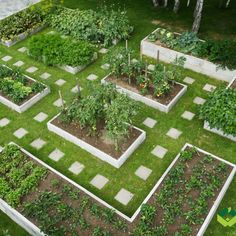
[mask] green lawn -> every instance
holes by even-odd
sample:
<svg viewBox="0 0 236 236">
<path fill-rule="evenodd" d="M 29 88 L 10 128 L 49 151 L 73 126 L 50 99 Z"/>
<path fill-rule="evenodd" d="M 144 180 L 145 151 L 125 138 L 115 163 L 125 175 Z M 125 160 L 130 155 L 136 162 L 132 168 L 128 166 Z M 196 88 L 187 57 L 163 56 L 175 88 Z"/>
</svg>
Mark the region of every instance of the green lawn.
<svg viewBox="0 0 236 236">
<path fill-rule="evenodd" d="M 42 123 L 38 123 L 32 118 L 42 111 L 49 115 L 47 121 L 60 111 L 51 104 L 58 98 L 58 90 L 61 89 L 64 99 L 68 102 L 73 98 L 73 94 L 69 91 L 76 85 L 75 76 L 56 68 L 49 68 L 40 63 L 34 61 L 25 54 L 19 53 L 16 49 L 28 45 L 26 40 L 10 48 L 0 46 L 0 57 L 7 55 L 13 56 L 13 59 L 9 62 L 10 66 L 19 60 L 25 61 L 25 65 L 21 68 L 26 69 L 31 66 L 37 66 L 39 69 L 32 77 L 40 80 L 40 75 L 45 72 L 52 74 L 51 78 L 44 82 L 51 86 L 51 94 L 38 103 L 29 110 L 21 115 L 0 104 L 0 119 L 6 117 L 11 120 L 10 124 L 4 128 L 0 129 L 0 145 L 3 145 L 11 141 L 15 142 L 31 152 L 36 156 L 78 183 L 121 211 L 131 216 L 186 142 L 190 143 L 236 164 L 235 156 L 236 150 L 235 143 L 219 136 L 203 130 L 203 122 L 198 120 L 197 115 L 192 121 L 188 121 L 181 118 L 181 114 L 186 110 L 197 113 L 198 106 L 193 103 L 193 99 L 197 96 L 207 98 L 207 93 L 202 89 L 205 84 L 208 83 L 218 86 L 225 86 L 225 83 L 215 80 L 188 70 L 185 70 L 183 75 L 192 77 L 197 81 L 192 85 L 188 86 L 188 91 L 169 114 L 165 114 L 141 104 L 141 110 L 135 119 L 135 126 L 145 130 L 147 133 L 147 138 L 145 142 L 128 160 L 122 167 L 118 170 L 94 157 L 85 151 L 57 136 L 47 130 L 46 121 Z M 172 13 L 165 10 L 159 10 L 153 9 L 151 4 L 144 5 L 142 0 L 135 1 L 127 0 L 119 0 L 121 6 L 125 5 L 135 30 L 130 40 L 130 46 L 136 50 L 138 56 L 140 40 L 157 27 L 150 22 L 153 20 L 160 20 L 174 29 L 181 27 L 185 28 L 191 25 L 190 12 L 185 12 L 181 11 L 180 15 L 176 16 Z M 77 75 L 81 85 L 85 89 L 81 91 L 87 95 L 89 83 L 85 78 L 92 73 L 98 75 L 99 79 L 94 83 L 100 83 L 100 81 L 107 73 L 99 67 L 104 63 L 101 57 L 96 62 Z M 223 22 L 219 26 L 216 31 L 213 27 L 212 19 L 206 17 L 203 21 L 202 34 L 203 36 L 226 34 L 230 36 L 236 36 L 235 27 L 231 24 L 225 29 Z M 206 235 L 236 235 L 236 226 L 229 228 L 224 228 L 219 224 L 214 217 Z M 236 208 L 236 185 L 236 177 L 220 206 L 220 208 L 229 207 Z M 133 199 L 125 208 L 113 198 L 122 187 L 135 194 Z M 109 183 L 100 191 L 92 187 L 89 183 L 92 178 L 98 173 L 103 175 L 109 179 Z M 95 0 L 68 0 L 65 5 L 69 7 L 92 8 L 96 8 Z M 151 175 L 146 182 L 138 178 L 134 173 L 141 164 L 153 170 Z M 169 150 L 164 159 L 158 159 L 150 153 L 156 145 L 161 145 Z M 85 165 L 85 169 L 77 176 L 72 175 L 68 170 L 69 166 L 76 161 L 78 161 Z M 52 161 L 47 156 L 56 148 L 58 148 L 66 154 L 57 164 Z M 178 140 L 173 140 L 164 134 L 172 127 L 180 129 L 183 133 Z M 30 143 L 39 137 L 48 142 L 39 152 L 30 147 Z M 23 139 L 18 140 L 13 136 L 13 132 L 22 127 L 26 129 L 30 132 Z M 156 125 L 153 130 L 146 127 L 141 123 L 148 117 L 158 120 Z M 53 83 L 59 79 L 63 79 L 68 82 L 60 88 Z M 223 20 L 227 24 L 231 21 L 225 17 Z M 40 33 L 50 32 L 49 28 Z M 117 2 L 112 0 L 108 0 L 107 3 Z M 184 23 L 184 17 L 187 17 L 186 23 Z M 3 217 L 1 213 L 0 223 Z M 207 8 L 211 9 L 210 4 Z M 9 221 L 8 225 L 13 224 Z M 219 20 L 219 16 L 215 21 Z"/>
</svg>

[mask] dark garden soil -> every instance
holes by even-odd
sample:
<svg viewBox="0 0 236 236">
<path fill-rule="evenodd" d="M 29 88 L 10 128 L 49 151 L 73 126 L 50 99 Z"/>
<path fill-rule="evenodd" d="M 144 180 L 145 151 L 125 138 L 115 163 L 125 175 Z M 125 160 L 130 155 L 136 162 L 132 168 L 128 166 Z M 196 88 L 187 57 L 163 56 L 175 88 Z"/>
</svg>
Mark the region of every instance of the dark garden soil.
<svg viewBox="0 0 236 236">
<path fill-rule="evenodd" d="M 158 102 L 164 105 L 168 105 L 179 93 L 184 87 L 184 86 L 180 84 L 173 82 L 175 83 L 170 82 L 170 86 L 171 86 L 170 92 L 159 97 L 153 96 L 154 90 L 154 89 L 151 85 L 148 91 L 148 94 L 142 96 L 144 96 Z M 113 76 L 110 76 L 106 78 L 107 83 L 108 82 L 110 82 L 124 88 L 136 93 L 142 95 L 140 89 L 134 81 L 136 80 L 132 79 L 130 85 L 128 82 L 128 78 L 122 77 L 124 78 L 117 78 Z"/>
<path fill-rule="evenodd" d="M 81 129 L 78 123 L 72 123 L 68 124 L 64 123 L 59 119 L 61 118 L 57 118 L 52 121 L 52 124 L 62 129 L 80 139 L 86 142 L 111 156 L 116 159 L 119 159 L 121 156 L 134 142 L 142 133 L 138 130 L 134 128 L 130 128 L 130 132 L 129 137 L 119 141 L 119 150 L 116 150 L 114 142 L 107 137 L 105 127 L 104 129 L 105 123 L 103 122 L 97 124 L 97 130 L 98 135 L 94 136 L 89 136 L 89 134 L 88 129 L 84 128 L 85 129 Z"/>
</svg>

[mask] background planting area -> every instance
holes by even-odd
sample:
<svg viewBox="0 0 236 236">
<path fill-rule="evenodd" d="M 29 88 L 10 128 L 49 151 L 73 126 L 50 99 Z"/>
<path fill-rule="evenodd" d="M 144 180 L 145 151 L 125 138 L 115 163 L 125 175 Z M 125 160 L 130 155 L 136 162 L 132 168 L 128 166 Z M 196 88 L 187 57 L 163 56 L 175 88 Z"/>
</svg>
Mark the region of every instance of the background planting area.
<svg viewBox="0 0 236 236">
<path fill-rule="evenodd" d="M 97 61 L 75 76 L 54 67 L 49 67 L 31 58 L 25 53 L 19 52 L 18 48 L 27 47 L 29 38 L 9 48 L 0 45 L 0 59 L 8 55 L 13 58 L 7 62 L 11 66 L 18 61 L 24 61 L 22 69 L 30 76 L 50 86 L 52 93 L 23 114 L 19 114 L 0 104 L 0 119 L 7 117 L 10 121 L 9 125 L 0 129 L 0 146 L 13 141 L 23 147 L 42 160 L 126 214 L 131 216 L 147 195 L 185 143 L 188 142 L 235 164 L 236 146 L 234 142 L 204 130 L 203 123 L 197 117 L 199 106 L 193 103 L 195 97 L 207 98 L 209 93 L 203 89 L 206 83 L 219 87 L 227 84 L 188 70 L 182 70 L 182 79 L 187 76 L 196 79 L 193 84 L 189 85 L 186 93 L 168 114 L 161 113 L 140 103 L 141 110 L 135 118 L 134 125 L 147 132 L 147 139 L 140 147 L 126 162 L 122 167 L 118 170 L 94 157 L 85 151 L 48 131 L 45 123 L 58 113 L 59 109 L 52 104 L 59 98 L 58 90 L 61 90 L 64 100 L 69 103 L 75 95 L 70 91 L 76 84 L 76 77 L 78 78 L 84 95 L 88 95 L 88 88 L 92 82 L 100 85 L 100 80 L 107 75 L 107 71 L 100 67 L 105 63 L 100 53 Z M 130 0 L 122 0 L 121 7 L 125 4 L 131 23 L 135 27 L 129 42 L 129 47 L 135 50 L 137 59 L 139 55 L 140 41 L 154 30 L 157 26 L 152 24 L 152 20 L 160 20 L 162 25 L 173 26 L 170 21 L 178 23 L 170 29 L 177 31 L 181 28 L 185 29 L 191 23 L 188 12 L 175 16 L 167 12 L 156 11 L 151 7 L 151 3 L 146 5 L 140 0 L 135 4 Z M 220 37 L 228 36 L 235 37 L 236 30 L 227 17 L 222 21 L 218 22 L 218 17 L 214 21 L 206 16 L 206 21 L 202 26 L 202 32 L 201 37 L 207 36 Z M 224 228 L 216 221 L 215 215 L 205 235 L 236 235 L 236 227 Z M 236 186 L 236 178 L 235 177 L 221 204 L 219 209 L 230 207 L 236 209 Z M 96 1 L 69 0 L 65 1 L 66 7 L 96 10 Z M 133 199 L 126 207 L 117 202 L 114 198 L 121 188 L 125 188 L 134 194 Z M 108 183 L 102 190 L 98 190 L 89 183 L 98 173 L 109 179 Z M 136 176 L 135 171 L 142 165 L 153 170 L 146 182 Z M 67 170 L 76 160 L 86 167 L 77 177 Z M 165 147 L 168 151 L 162 160 L 150 153 L 158 145 Z M 60 161 L 54 162 L 48 156 L 55 148 L 59 148 L 65 155 Z M 47 142 L 43 148 L 37 151 L 29 145 L 38 137 Z M 183 132 L 177 141 L 165 135 L 172 127 Z M 13 225 L 4 214 L 0 213 L 0 228 L 5 230 L 7 225 Z M 26 136 L 19 140 L 12 134 L 20 128 L 24 128 L 29 132 Z M 14 225 L 9 228 L 10 235 L 28 235 Z M 142 123 L 148 117 L 158 121 L 152 130 Z M 33 119 L 40 112 L 46 113 L 49 117 L 41 123 L 37 122 Z M 189 111 L 197 115 L 190 121 L 181 117 L 184 111 Z M 34 66 L 39 69 L 33 74 L 26 72 L 28 68 Z M 61 78 L 67 82 L 61 87 L 54 83 Z M 94 74 L 99 77 L 94 81 L 88 81 L 87 76 Z M 43 80 L 40 76 L 46 72 L 52 75 L 47 80 Z M 210 12 L 213 1 L 209 1 L 206 11 Z M 47 28 L 38 34 L 46 34 L 53 29 Z M 107 4 L 115 3 L 117 1 L 109 0 Z M 148 59 L 148 63 L 156 63 Z M 0 64 L 6 64 L 1 59 Z M 182 20 L 187 19 L 187 24 Z M 124 41 L 119 44 L 124 46 Z"/>
</svg>

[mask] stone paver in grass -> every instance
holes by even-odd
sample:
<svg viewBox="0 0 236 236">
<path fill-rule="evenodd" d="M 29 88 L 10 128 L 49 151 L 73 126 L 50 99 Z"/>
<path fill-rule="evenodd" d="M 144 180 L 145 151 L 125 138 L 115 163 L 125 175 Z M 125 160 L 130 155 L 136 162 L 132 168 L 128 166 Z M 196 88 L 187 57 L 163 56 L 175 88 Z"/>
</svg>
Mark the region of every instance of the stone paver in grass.
<svg viewBox="0 0 236 236">
<path fill-rule="evenodd" d="M 145 119 L 143 123 L 145 125 L 150 128 L 153 128 L 157 122 L 157 121 L 153 119 L 148 117 L 148 118 Z"/>
<path fill-rule="evenodd" d="M 107 50 L 109 49 L 103 48 L 99 50 L 99 53 L 104 54 L 105 54 L 109 51 Z"/>
<path fill-rule="evenodd" d="M 110 64 L 106 63 L 107 64 L 104 64 L 100 67 L 104 70 L 108 70 L 110 68 Z"/>
<path fill-rule="evenodd" d="M 136 171 L 135 174 L 137 176 L 144 180 L 148 180 L 147 179 L 150 175 L 152 172 L 152 170 L 146 167 L 141 165 Z"/>
<path fill-rule="evenodd" d="M 46 143 L 45 141 L 39 138 L 35 140 L 29 145 L 38 150 L 42 148 Z"/>
<path fill-rule="evenodd" d="M 157 145 L 153 150 L 151 153 L 156 156 L 160 158 L 163 158 L 166 154 L 168 150 L 165 148 L 159 145 Z"/>
<path fill-rule="evenodd" d="M 70 166 L 68 170 L 74 174 L 77 175 L 80 173 L 81 173 L 81 171 L 86 167 L 84 165 L 76 161 L 77 162 L 75 162 Z"/>
<path fill-rule="evenodd" d="M 2 118 L 0 121 L 0 127 L 4 127 L 8 125 L 10 122 L 10 120 L 6 118 Z"/>
<path fill-rule="evenodd" d="M 90 184 L 99 189 L 99 190 L 103 188 L 108 182 L 109 180 L 105 177 L 99 174 L 95 176 L 90 182 Z"/>
<path fill-rule="evenodd" d="M 51 74 L 50 74 L 46 72 L 44 73 L 41 75 L 40 74 L 40 78 L 41 78 L 45 80 L 49 78 L 50 76 L 51 78 Z"/>
<path fill-rule="evenodd" d="M 63 86 L 66 82 L 65 80 L 61 79 L 58 80 L 54 83 L 59 86 Z"/>
<path fill-rule="evenodd" d="M 208 92 L 213 92 L 216 88 L 216 86 L 209 84 L 205 84 L 205 87 L 204 85 L 203 90 L 207 91 Z"/>
<path fill-rule="evenodd" d="M 27 133 L 28 135 L 28 131 L 23 128 L 20 128 L 14 132 L 13 135 L 19 139 L 23 138 Z"/>
<path fill-rule="evenodd" d="M 195 81 L 196 80 L 190 77 L 185 77 L 183 81 L 184 82 L 188 84 L 193 84 Z"/>
<path fill-rule="evenodd" d="M 134 59 L 131 60 L 132 63 L 137 63 L 138 61 L 138 60 L 134 58 Z"/>
<path fill-rule="evenodd" d="M 18 61 L 12 65 L 19 67 L 20 67 L 24 65 L 24 62 L 22 61 Z"/>
<path fill-rule="evenodd" d="M 200 97 L 195 97 L 193 101 L 195 104 L 199 105 L 203 105 L 206 101 L 206 100 Z"/>
<path fill-rule="evenodd" d="M 62 99 L 60 98 L 56 100 L 53 104 L 53 105 L 57 107 L 61 107 L 63 104 Z M 65 102 L 63 99 L 64 103 L 65 103 Z"/>
<path fill-rule="evenodd" d="M 148 65 L 147 69 L 150 71 L 154 71 L 155 69 L 155 65 L 151 64 L 149 65 Z"/>
<path fill-rule="evenodd" d="M 18 49 L 19 52 L 24 53 L 27 51 L 27 47 L 22 47 Z"/>
<path fill-rule="evenodd" d="M 71 89 L 72 94 L 73 93 L 77 93 L 78 92 L 78 88 L 77 85 Z M 80 91 L 84 90 L 82 89 L 84 88 L 80 87 Z"/>
<path fill-rule="evenodd" d="M 94 74 L 90 74 L 87 78 L 88 80 L 93 81 L 97 79 L 98 77 L 98 76 Z"/>
<path fill-rule="evenodd" d="M 39 122 L 43 122 L 46 118 L 47 120 L 48 115 L 42 112 L 40 112 L 40 113 L 36 115 L 33 119 Z"/>
<path fill-rule="evenodd" d="M 49 158 L 57 162 L 62 158 L 65 154 L 58 149 L 56 149 L 49 154 Z"/>
<path fill-rule="evenodd" d="M 182 132 L 174 128 L 172 128 L 165 134 L 168 136 L 174 139 L 178 139 L 179 137 L 182 133 Z"/>
<path fill-rule="evenodd" d="M 6 55 L 8 56 L 5 56 L 1 59 L 6 62 L 7 62 L 11 60 L 12 58 L 13 57 Z"/>
<path fill-rule="evenodd" d="M 37 67 L 31 66 L 33 67 L 28 67 L 30 68 L 26 69 L 26 72 L 31 73 L 33 73 L 37 71 L 39 69 Z"/>
<path fill-rule="evenodd" d="M 115 197 L 115 199 L 119 202 L 124 205 L 126 205 L 130 202 L 134 195 L 135 194 L 133 194 L 127 190 L 123 188 L 122 188 Z"/>
<path fill-rule="evenodd" d="M 186 111 L 180 116 L 183 118 L 188 120 L 192 120 L 194 118 L 195 114 L 191 112 L 187 111 Z"/>
</svg>

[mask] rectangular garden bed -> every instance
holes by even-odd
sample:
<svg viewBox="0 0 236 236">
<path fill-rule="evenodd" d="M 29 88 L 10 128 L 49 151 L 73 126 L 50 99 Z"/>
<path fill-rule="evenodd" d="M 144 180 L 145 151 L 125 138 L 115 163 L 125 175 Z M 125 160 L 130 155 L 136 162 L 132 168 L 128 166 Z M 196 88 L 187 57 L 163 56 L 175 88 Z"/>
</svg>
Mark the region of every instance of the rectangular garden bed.
<svg viewBox="0 0 236 236">
<path fill-rule="evenodd" d="M 8 40 L 4 40 L 2 39 L 0 40 L 1 44 L 6 46 L 9 47 L 10 47 L 21 41 L 22 41 L 28 37 L 40 31 L 45 28 L 45 25 L 41 25 L 37 27 L 29 30 L 26 32 L 20 34 L 16 36 L 12 39 Z"/>
<path fill-rule="evenodd" d="M 0 103 L 4 104 L 5 105 L 19 113 L 23 113 L 43 98 L 50 93 L 50 87 L 49 87 L 44 84 L 40 82 L 39 82 L 44 88 L 42 91 L 37 93 L 33 92 L 22 101 L 18 103 L 16 103 L 8 96 L 2 92 L 0 90 Z M 23 75 L 26 79 L 29 85 L 29 87 L 32 83 L 36 83 L 37 81 L 30 77 L 26 75 Z M 7 68 L 10 70 L 11 70 L 10 68 L 6 67 Z"/>
<path fill-rule="evenodd" d="M 174 88 L 170 94 L 162 97 L 163 98 L 154 98 L 150 95 L 142 95 L 138 89 L 136 87 L 117 79 L 113 78 L 113 76 L 109 75 L 107 76 L 101 80 L 101 83 L 104 84 L 112 83 L 116 85 L 117 91 L 127 94 L 129 97 L 137 101 L 139 101 L 149 106 L 159 110 L 163 112 L 168 113 L 184 94 L 187 90 L 187 86 L 183 84 L 176 82 L 174 82 Z"/>
<path fill-rule="evenodd" d="M 219 66 L 213 63 L 203 59 L 176 51 L 168 48 L 161 45 L 157 42 L 152 42 L 148 40 L 148 36 L 141 41 L 141 53 L 144 55 L 157 59 L 157 55 L 161 61 L 163 61 L 169 63 L 175 60 L 176 57 L 179 57 L 183 56 L 186 58 L 185 67 L 194 71 L 204 74 L 208 76 L 213 77 L 219 80 L 230 82 L 232 79 L 236 74 L 236 70 L 222 69 L 219 68 Z M 156 30 L 151 33 L 154 33 L 158 30 Z"/>
<path fill-rule="evenodd" d="M 97 227 L 103 228 L 114 235 L 124 236 L 131 233 L 140 232 L 140 224 L 152 232 L 152 226 L 157 230 L 165 230 L 162 219 L 163 215 L 163 209 L 160 204 L 164 204 L 171 198 L 171 204 L 168 209 L 173 210 L 172 206 L 175 206 L 182 198 L 179 214 L 172 224 L 167 224 L 168 230 L 165 235 L 172 235 L 176 232 L 180 232 L 181 224 L 187 225 L 191 226 L 191 235 L 203 236 L 211 220 L 230 184 L 236 172 L 236 166 L 201 149 L 195 147 L 190 144 L 185 144 L 181 152 L 176 157 L 156 184 L 140 206 L 131 218 L 118 211 L 102 200 L 90 192 L 66 177 L 31 154 L 22 148 L 20 150 L 24 156 L 24 161 L 18 160 L 18 165 L 23 165 L 28 168 L 33 164 L 34 168 L 43 168 L 43 178 L 40 178 L 36 183 L 38 191 L 33 191 L 33 189 L 20 199 L 20 204 L 12 207 L 5 199 L 10 199 L 5 192 L 0 200 L 0 209 L 4 212 L 12 219 L 34 236 L 45 235 L 39 228 L 39 225 L 49 226 L 47 219 L 51 216 L 50 226 L 55 226 L 59 233 L 62 229 L 58 226 L 67 226 L 67 230 L 71 230 L 69 226 L 79 222 L 76 229 L 77 234 L 82 235 L 89 235 L 98 230 Z M 183 217 L 189 219 L 185 214 L 193 209 L 197 209 L 197 200 L 200 195 L 205 196 L 210 193 L 207 199 L 203 214 L 195 215 L 193 224 L 183 221 Z M 153 207 L 149 215 L 145 215 L 144 205 Z M 11 167 L 12 161 L 8 161 L 7 169 Z M 17 155 L 14 155 L 14 167 L 16 164 Z M 203 188 L 198 183 L 203 184 L 208 185 Z M 24 208 L 24 203 L 28 203 L 28 207 Z M 157 211 L 152 215 L 154 207 Z M 2 161 L 1 165 L 6 165 Z M 0 159 L 2 154 L 0 151 Z M 198 182 L 194 181 L 198 178 Z M 174 199 L 171 194 L 175 196 Z M 192 201 L 192 208 L 190 206 Z"/>
<path fill-rule="evenodd" d="M 50 120 L 47 124 L 48 129 L 53 132 L 65 139 L 84 149 L 93 155 L 115 167 L 120 168 L 121 166 L 129 157 L 141 144 L 145 140 L 146 136 L 145 131 L 131 125 L 131 129 L 130 138 L 124 142 L 120 150 L 116 151 L 115 146 L 111 141 L 105 137 L 89 137 L 86 130 L 82 131 L 77 124 L 72 124 L 68 125 L 61 123 L 59 119 L 60 113 Z M 104 124 L 101 124 L 101 131 Z"/>
</svg>

